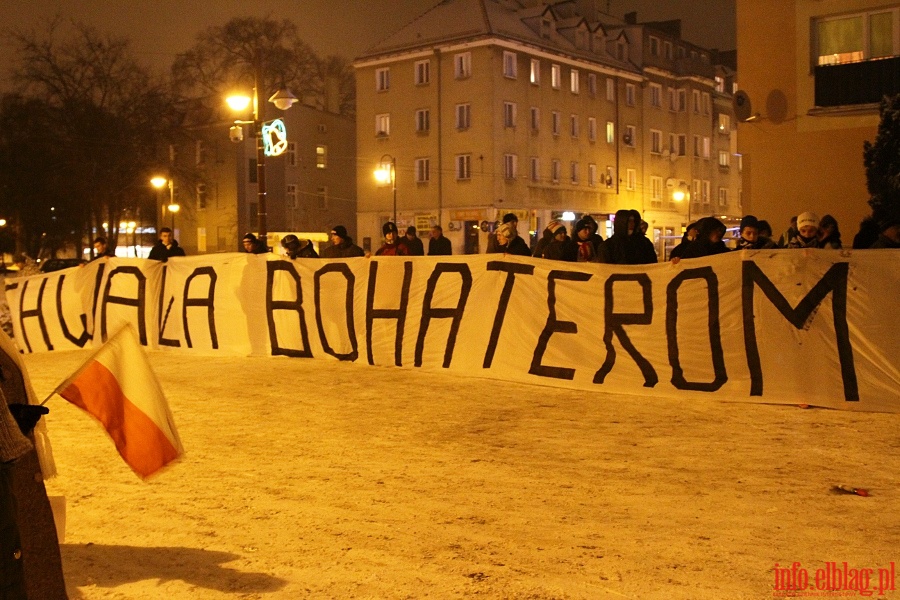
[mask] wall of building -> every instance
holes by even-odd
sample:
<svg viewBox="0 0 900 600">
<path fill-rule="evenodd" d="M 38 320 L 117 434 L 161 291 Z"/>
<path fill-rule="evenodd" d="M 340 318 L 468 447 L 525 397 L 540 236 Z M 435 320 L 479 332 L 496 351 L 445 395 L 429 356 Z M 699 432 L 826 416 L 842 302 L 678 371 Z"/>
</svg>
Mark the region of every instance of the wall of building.
<svg viewBox="0 0 900 600">
<path fill-rule="evenodd" d="M 851 12 L 882 5 L 870 0 L 804 0 L 782 1 L 737 0 L 738 71 L 741 89 L 749 94 L 755 119 L 739 125 L 739 150 L 743 156 L 745 211 L 769 220 L 776 232 L 786 229 L 791 216 L 807 210 L 836 216 L 846 240 L 856 231 L 860 220 L 869 212 L 862 155 L 863 141 L 874 139 L 878 122 L 877 111 L 846 111 L 812 115 L 814 80 L 811 68 L 811 24 L 816 17 Z"/>
</svg>

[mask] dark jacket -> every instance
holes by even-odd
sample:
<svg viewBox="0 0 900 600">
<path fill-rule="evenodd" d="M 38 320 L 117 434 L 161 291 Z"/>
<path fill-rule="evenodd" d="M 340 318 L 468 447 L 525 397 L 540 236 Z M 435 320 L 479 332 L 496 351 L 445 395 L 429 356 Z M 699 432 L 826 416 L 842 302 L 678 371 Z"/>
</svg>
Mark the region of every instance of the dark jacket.
<svg viewBox="0 0 900 600">
<path fill-rule="evenodd" d="M 763 237 L 757 237 L 756 241 L 750 242 L 741 237 L 740 237 L 737 242 L 736 250 L 748 250 L 771 249 L 777 248 L 776 243 L 769 238 Z"/>
<path fill-rule="evenodd" d="M 561 241 L 554 238 L 548 243 L 543 252 L 542 257 L 546 259 L 563 261 L 568 262 L 577 262 L 577 245 L 572 238 L 568 237 Z"/>
<path fill-rule="evenodd" d="M 497 243 L 487 250 L 485 254 L 500 253 L 523 256 L 531 256 L 531 251 L 525 241 L 517 235 L 509 240 L 507 244 L 503 245 Z M 491 236 L 495 239 L 496 239 L 496 236 Z"/>
<path fill-rule="evenodd" d="M 723 241 L 712 242 L 710 238 L 717 231 L 724 235 L 727 227 L 720 221 L 712 217 L 706 217 L 701 219 L 697 222 L 698 232 L 696 239 L 688 244 L 683 253 L 681 258 L 695 258 L 728 252 L 729 250 Z"/>
<path fill-rule="evenodd" d="M 308 240 L 300 240 L 301 246 L 295 249 L 287 248 L 287 255 L 290 259 L 303 258 L 319 258 L 319 256 L 315 249 L 313 244 Z"/>
<path fill-rule="evenodd" d="M 634 216 L 633 211 L 625 210 L 620 210 L 615 214 L 613 235 L 601 244 L 598 256 L 598 262 L 613 264 L 652 264 L 659 261 L 652 243 L 640 230 L 640 215 L 636 216 L 634 229 L 632 234 L 628 235 L 628 221 L 630 216 Z"/>
<path fill-rule="evenodd" d="M 400 238 L 399 243 L 407 248 L 408 255 L 413 256 L 424 256 L 424 246 L 422 241 L 417 237 L 410 239 L 405 235 Z"/>
<path fill-rule="evenodd" d="M 165 262 L 171 257 L 182 257 L 186 255 L 184 249 L 179 246 L 177 240 L 173 239 L 170 246 L 167 248 L 159 239 L 152 248 L 148 256 L 149 259 Z"/>
<path fill-rule="evenodd" d="M 348 237 L 347 238 L 343 238 L 341 244 L 328 247 L 322 251 L 322 258 L 344 258 L 361 257 L 365 256 L 364 250 L 358 246 L 354 244 L 352 238 Z"/>
<path fill-rule="evenodd" d="M 452 246 L 450 240 L 441 234 L 438 238 L 429 238 L 428 253 L 429 256 L 440 255 L 452 255 Z"/>
<path fill-rule="evenodd" d="M 873 249 L 885 249 L 900 248 L 900 243 L 896 242 L 890 238 L 882 234 L 881 233 L 875 243 L 870 247 Z"/>
</svg>

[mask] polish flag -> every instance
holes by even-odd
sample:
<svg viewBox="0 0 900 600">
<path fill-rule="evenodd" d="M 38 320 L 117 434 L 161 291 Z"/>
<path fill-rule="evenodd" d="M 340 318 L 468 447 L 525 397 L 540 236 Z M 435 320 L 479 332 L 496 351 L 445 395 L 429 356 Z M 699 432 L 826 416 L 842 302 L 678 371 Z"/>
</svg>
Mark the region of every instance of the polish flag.
<svg viewBox="0 0 900 600">
<path fill-rule="evenodd" d="M 131 325 L 126 325 L 114 335 L 77 371 L 54 391 L 93 416 L 104 426 L 125 462 L 142 478 L 147 478 L 183 454 L 183 448 L 165 397 Z"/>
</svg>

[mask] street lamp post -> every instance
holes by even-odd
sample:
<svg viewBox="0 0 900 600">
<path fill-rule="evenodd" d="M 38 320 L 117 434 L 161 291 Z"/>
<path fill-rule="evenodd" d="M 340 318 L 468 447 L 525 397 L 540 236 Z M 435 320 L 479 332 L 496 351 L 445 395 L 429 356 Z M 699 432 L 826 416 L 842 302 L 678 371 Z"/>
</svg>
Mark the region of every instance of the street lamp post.
<svg viewBox="0 0 900 600">
<path fill-rule="evenodd" d="M 175 224 L 175 215 L 180 209 L 180 205 L 175 202 L 174 195 L 174 182 L 171 176 L 167 178 L 160 176 L 156 176 L 151 179 L 151 184 L 158 189 L 160 189 L 164 186 L 168 186 L 169 194 L 169 205 L 166 207 L 172 216 L 172 223 L 171 227 L 174 236 Z"/>
<path fill-rule="evenodd" d="M 267 194 L 265 165 L 267 156 L 263 130 L 266 123 L 264 119 L 264 105 L 260 105 L 259 98 L 259 86 L 263 76 L 258 62 L 254 74 L 253 98 L 238 95 L 229 97 L 225 100 L 233 111 L 244 111 L 252 103 L 252 120 L 235 120 L 231 132 L 232 141 L 239 142 L 243 140 L 243 135 L 239 131 L 240 125 L 251 125 L 256 143 L 257 197 L 258 237 L 267 244 L 268 235 L 267 226 Z M 281 110 L 287 110 L 298 100 L 288 89 L 282 89 L 271 96 L 268 100 Z"/>
<path fill-rule="evenodd" d="M 397 220 L 397 197 L 396 174 L 396 158 L 388 154 L 381 156 L 379 168 L 375 170 L 374 174 L 377 181 L 383 184 L 390 183 L 392 187 L 393 205 L 393 221 L 396 226 Z"/>
</svg>

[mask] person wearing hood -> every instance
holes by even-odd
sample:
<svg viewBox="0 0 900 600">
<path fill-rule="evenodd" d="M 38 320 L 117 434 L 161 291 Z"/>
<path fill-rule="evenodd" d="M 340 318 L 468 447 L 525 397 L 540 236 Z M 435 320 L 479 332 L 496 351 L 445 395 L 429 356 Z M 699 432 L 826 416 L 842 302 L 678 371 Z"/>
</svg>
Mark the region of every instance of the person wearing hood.
<svg viewBox="0 0 900 600">
<path fill-rule="evenodd" d="M 449 239 L 444 236 L 442 227 L 439 224 L 432 227 L 428 248 L 428 256 L 437 256 L 452 255 L 452 245 Z"/>
<path fill-rule="evenodd" d="M 180 247 L 177 241 L 174 237 L 172 230 L 167 227 L 160 228 L 160 238 L 152 248 L 148 256 L 149 259 L 165 262 L 171 257 L 182 257 L 186 255 L 184 249 Z"/>
<path fill-rule="evenodd" d="M 818 231 L 818 247 L 824 249 L 842 249 L 841 236 L 836 219 L 831 214 L 825 214 L 819 222 Z"/>
<path fill-rule="evenodd" d="M 388 222 L 383 225 L 384 244 L 375 252 L 375 256 L 408 256 L 408 249 L 406 245 L 400 243 L 398 230 L 396 224 L 392 222 Z"/>
<path fill-rule="evenodd" d="M 364 257 L 365 253 L 360 247 L 354 244 L 345 227 L 341 225 L 337 225 L 331 229 L 329 235 L 332 245 L 326 248 L 322 252 L 322 258 L 341 258 Z"/>
<path fill-rule="evenodd" d="M 613 235 L 601 245 L 597 262 L 612 264 L 652 264 L 658 261 L 652 242 L 644 235 L 640 228 L 641 219 L 639 211 L 622 209 L 616 212 L 613 225 Z"/>
<path fill-rule="evenodd" d="M 545 249 L 553 240 L 555 233 L 560 227 L 564 228 L 564 224 L 559 220 L 551 220 L 543 230 L 541 239 L 537 241 L 531 255 L 536 258 L 542 258 Z"/>
<path fill-rule="evenodd" d="M 789 237 L 785 245 L 786 248 L 796 249 L 811 248 L 819 248 L 818 228 L 819 220 L 815 213 L 807 211 L 797 216 L 797 227 L 796 232 L 793 237 Z"/>
<path fill-rule="evenodd" d="M 591 236 L 595 230 L 590 222 L 585 218 L 583 218 L 576 223 L 574 230 L 574 235 L 573 239 L 576 245 L 576 262 L 596 262 L 596 251 Z"/>
<path fill-rule="evenodd" d="M 727 230 L 726 226 L 719 220 L 713 217 L 704 217 L 697 222 L 698 231 L 697 238 L 688 244 L 683 253 L 681 258 L 695 258 L 714 255 L 728 252 L 729 250 L 725 244 L 723 238 Z"/>
<path fill-rule="evenodd" d="M 242 239 L 242 244 L 245 252 L 252 254 L 264 254 L 268 252 L 268 248 L 255 234 L 248 232 Z"/>
<path fill-rule="evenodd" d="M 604 241 L 603 237 L 599 235 L 599 225 L 596 220 L 590 214 L 583 216 L 583 220 L 589 223 L 591 230 L 590 240 L 593 246 L 595 256 L 598 255 L 600 246 Z"/>
<path fill-rule="evenodd" d="M 531 252 L 527 245 L 522 238 L 518 236 L 515 228 L 509 223 L 504 223 L 498 227 L 495 233 L 497 243 L 493 245 L 492 249 L 487 251 L 487 253 L 502 253 L 523 256 L 531 256 Z"/>
<path fill-rule="evenodd" d="M 690 223 L 685 229 L 681 242 L 671 250 L 669 257 L 670 259 L 676 262 L 680 259 L 689 244 L 696 239 L 698 232 L 697 222 L 693 223 Z"/>
<path fill-rule="evenodd" d="M 769 239 L 759 235 L 759 221 L 754 215 L 745 215 L 740 222 L 739 235 L 736 250 L 753 250 L 775 248 L 776 244 Z"/>
<path fill-rule="evenodd" d="M 292 260 L 298 258 L 318 258 L 319 256 L 310 240 L 300 240 L 295 234 L 288 234 L 281 239 L 281 245 L 285 250 L 288 257 Z"/>
<path fill-rule="evenodd" d="M 872 247 L 874 243 L 878 240 L 880 231 L 880 224 L 873 216 L 869 215 L 861 221 L 858 233 L 854 237 L 852 244 L 852 249 L 868 249 Z"/>
</svg>

